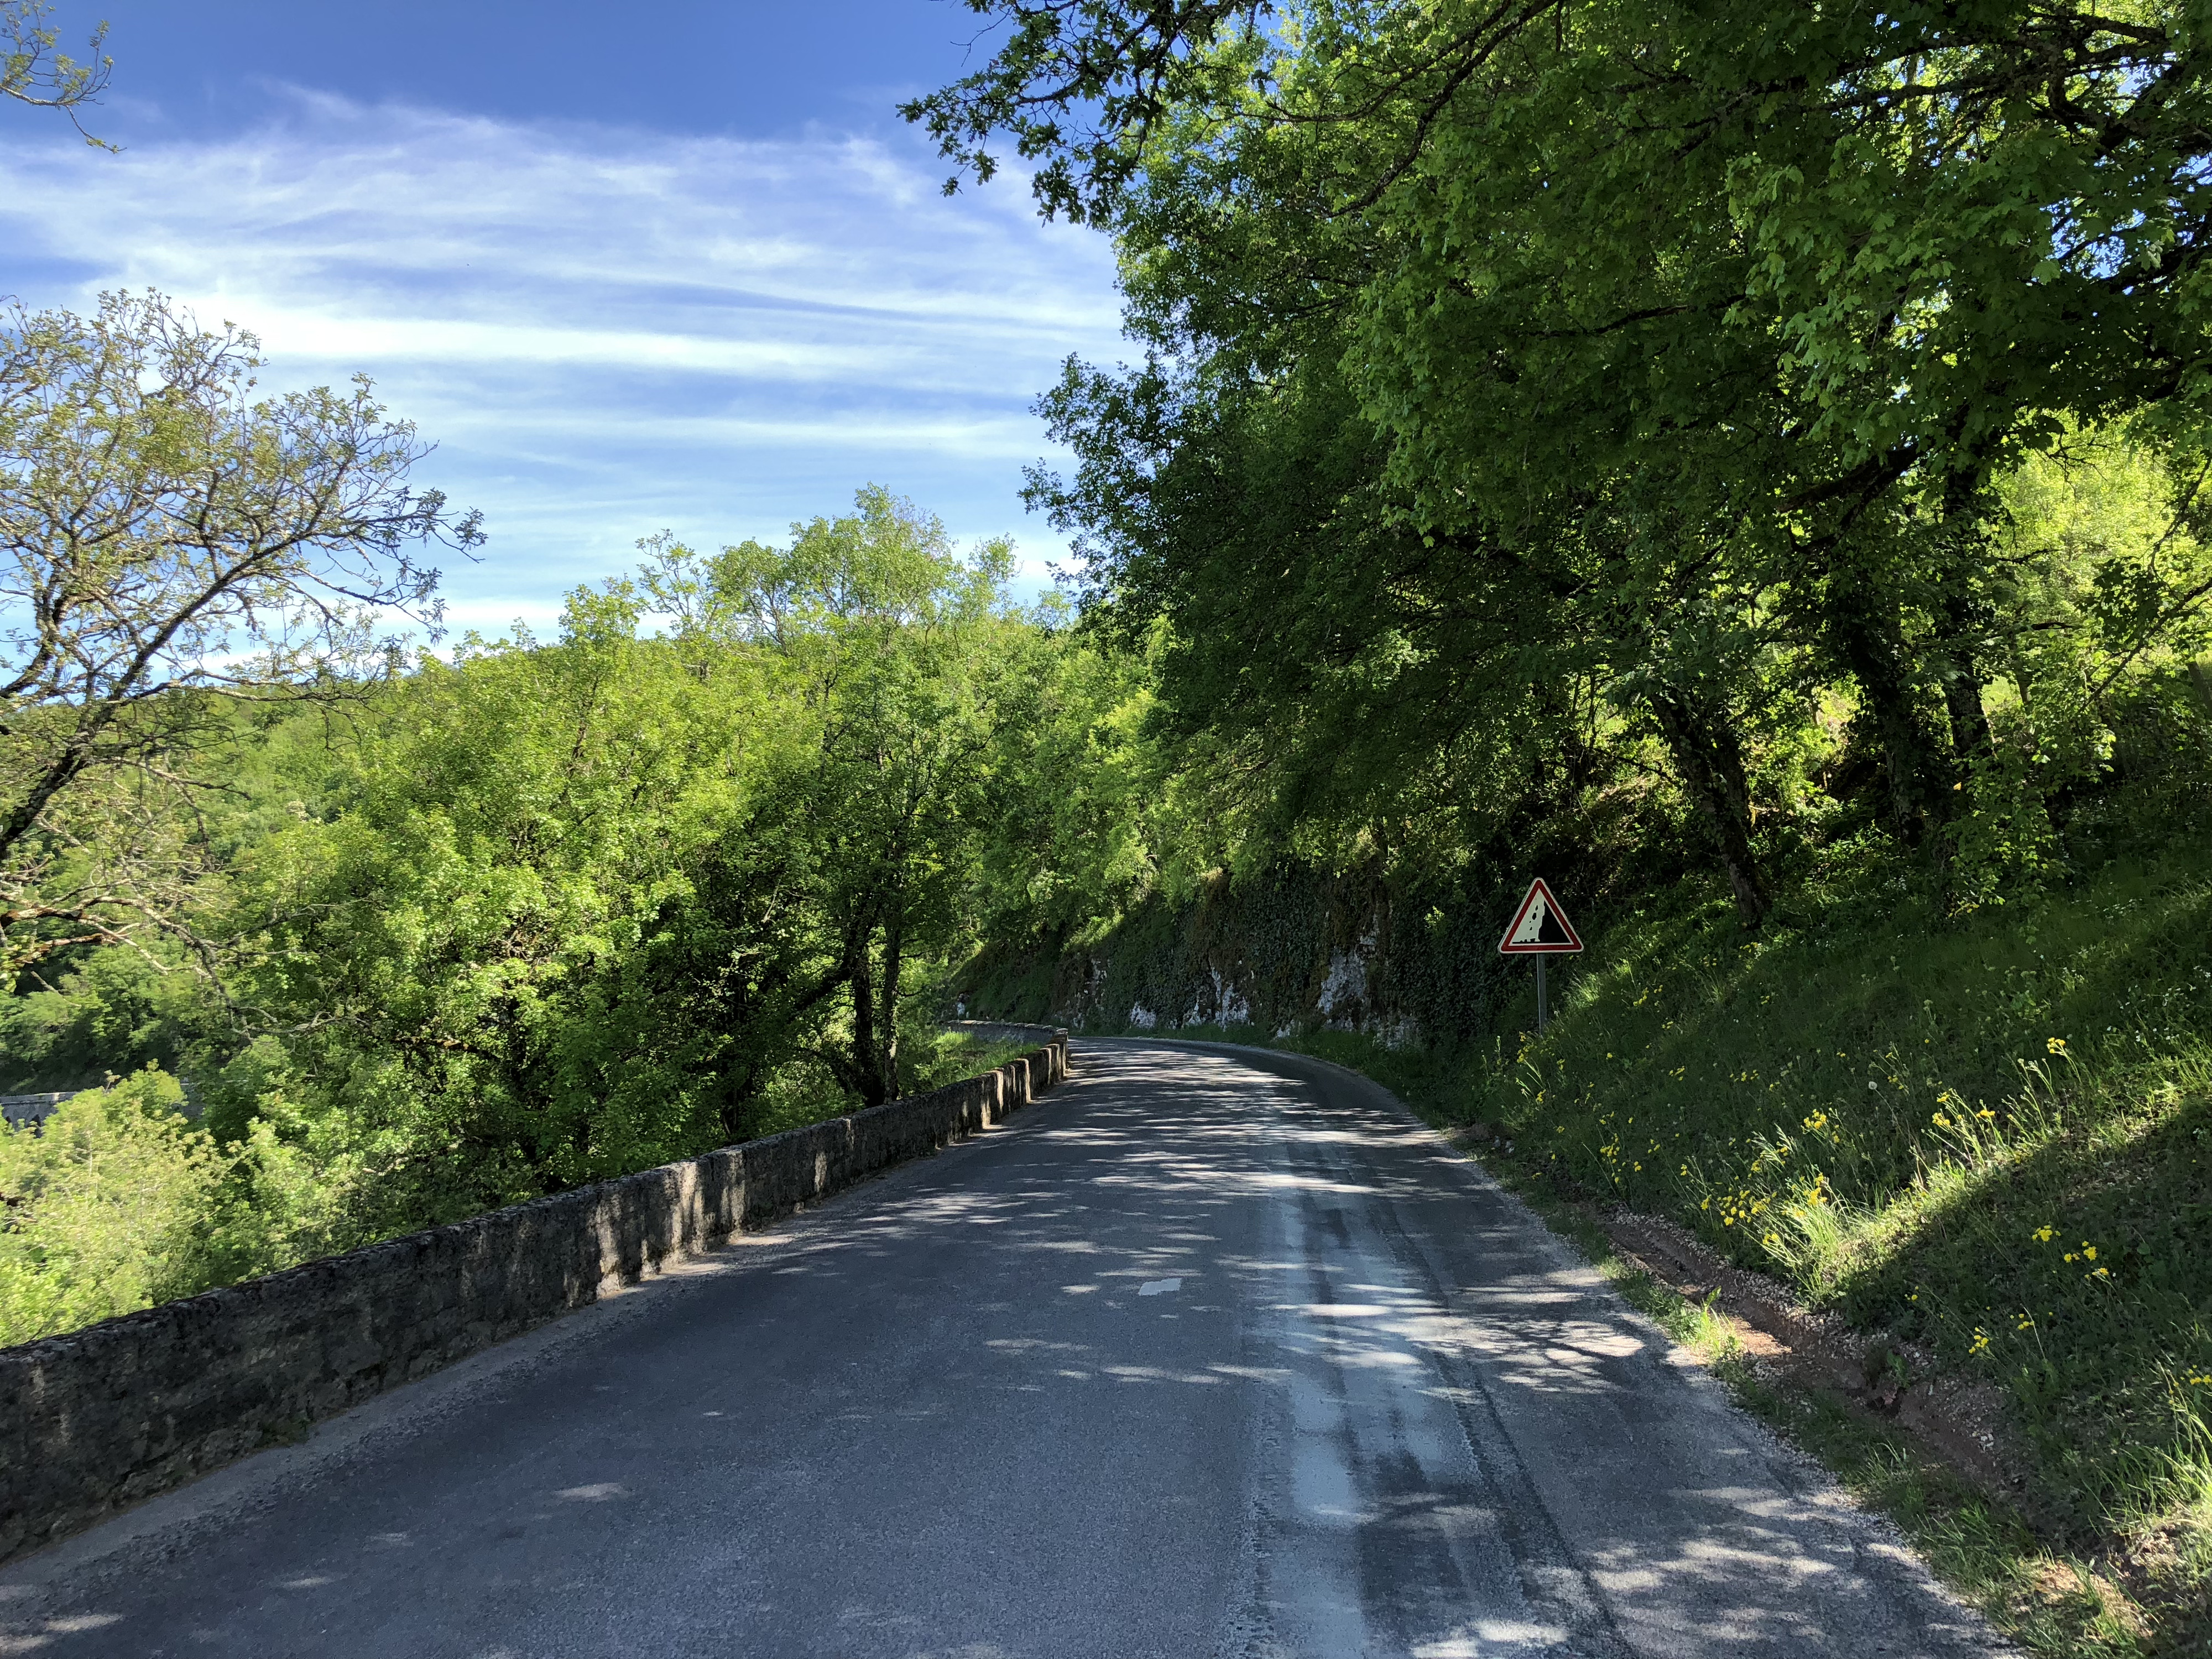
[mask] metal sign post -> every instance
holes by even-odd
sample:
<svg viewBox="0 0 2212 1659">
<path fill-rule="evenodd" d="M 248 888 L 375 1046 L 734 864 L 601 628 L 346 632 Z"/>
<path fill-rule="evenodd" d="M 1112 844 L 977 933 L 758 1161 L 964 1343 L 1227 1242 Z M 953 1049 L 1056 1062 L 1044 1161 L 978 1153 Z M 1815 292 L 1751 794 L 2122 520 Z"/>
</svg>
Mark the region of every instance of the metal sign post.
<svg viewBox="0 0 2212 1659">
<path fill-rule="evenodd" d="M 1528 955 L 1535 957 L 1538 1030 L 1542 1031 L 1549 1021 L 1546 960 L 1549 955 L 1580 953 L 1584 946 L 1552 890 L 1540 877 L 1532 882 L 1498 945 L 1499 952 L 1505 956 Z"/>
</svg>

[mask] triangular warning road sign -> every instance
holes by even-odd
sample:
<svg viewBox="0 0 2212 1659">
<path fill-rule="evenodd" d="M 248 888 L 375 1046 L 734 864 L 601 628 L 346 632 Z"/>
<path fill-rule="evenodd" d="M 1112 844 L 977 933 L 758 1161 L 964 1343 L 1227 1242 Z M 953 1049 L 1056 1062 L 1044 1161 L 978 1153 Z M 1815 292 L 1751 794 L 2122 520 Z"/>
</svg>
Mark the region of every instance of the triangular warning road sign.
<svg viewBox="0 0 2212 1659">
<path fill-rule="evenodd" d="M 1585 948 L 1555 896 L 1541 878 L 1534 878 L 1498 945 L 1501 954 L 1577 953 Z"/>
</svg>

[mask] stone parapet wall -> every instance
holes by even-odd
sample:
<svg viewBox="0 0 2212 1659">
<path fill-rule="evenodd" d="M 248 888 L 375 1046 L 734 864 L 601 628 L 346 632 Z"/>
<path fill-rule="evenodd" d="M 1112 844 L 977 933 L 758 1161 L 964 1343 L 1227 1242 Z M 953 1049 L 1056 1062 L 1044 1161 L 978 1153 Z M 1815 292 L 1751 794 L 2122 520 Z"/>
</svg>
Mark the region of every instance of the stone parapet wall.
<svg viewBox="0 0 2212 1659">
<path fill-rule="evenodd" d="M 1027 1040 L 1042 1031 L 1058 1031 L 1060 1028 L 1004 1021 L 959 1019 L 945 1022 L 945 1029 L 984 1042 L 995 1042 Z"/>
<path fill-rule="evenodd" d="M 1030 1025 L 1041 1046 L 978 1079 L 679 1163 L 509 1207 L 0 1352 L 0 1560 L 45 1545 L 370 1398 L 592 1302 L 601 1295 L 892 1166 L 988 1128 L 1067 1076 L 1067 1033 Z"/>
<path fill-rule="evenodd" d="M 74 1091 L 51 1092 L 0 1096 L 0 1120 L 13 1127 L 42 1122 L 71 1097 Z"/>
</svg>

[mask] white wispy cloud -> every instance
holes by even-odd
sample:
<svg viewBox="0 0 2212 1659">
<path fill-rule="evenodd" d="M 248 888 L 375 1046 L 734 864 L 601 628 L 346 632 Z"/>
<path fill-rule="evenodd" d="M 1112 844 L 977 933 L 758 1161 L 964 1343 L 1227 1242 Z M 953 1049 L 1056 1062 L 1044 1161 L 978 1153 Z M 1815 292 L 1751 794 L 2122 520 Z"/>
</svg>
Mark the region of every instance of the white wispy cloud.
<svg viewBox="0 0 2212 1659">
<path fill-rule="evenodd" d="M 33 304 L 87 305 L 100 289 L 152 286 L 262 337 L 275 384 L 305 384 L 368 372 L 390 405 L 441 445 L 424 478 L 485 513 L 494 538 L 483 564 L 452 570 L 448 586 L 470 618 L 545 617 L 568 585 L 623 568 L 633 538 L 665 526 L 705 542 L 780 532 L 788 520 L 837 510 L 866 480 L 908 493 L 965 535 L 1015 530 L 1038 564 L 1057 547 L 1041 525 L 1020 523 L 1019 468 L 1047 447 L 1029 405 L 1066 355 L 1113 356 L 1116 316 L 1109 250 L 1095 235 L 1036 222 L 1018 183 L 945 198 L 939 167 L 918 146 L 836 136 L 781 142 L 683 137 L 585 126 L 526 125 L 300 94 L 283 120 L 221 142 L 137 143 L 116 157 L 46 138 L 0 148 L 0 285 Z"/>
</svg>

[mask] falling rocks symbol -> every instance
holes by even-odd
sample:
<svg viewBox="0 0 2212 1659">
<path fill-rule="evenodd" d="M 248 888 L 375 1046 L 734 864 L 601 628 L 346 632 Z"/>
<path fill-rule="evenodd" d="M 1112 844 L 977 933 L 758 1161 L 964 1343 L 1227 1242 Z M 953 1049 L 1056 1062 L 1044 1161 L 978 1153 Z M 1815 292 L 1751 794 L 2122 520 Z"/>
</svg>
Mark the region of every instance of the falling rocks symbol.
<svg viewBox="0 0 2212 1659">
<path fill-rule="evenodd" d="M 1498 947 L 1502 954 L 1579 953 L 1583 947 L 1577 933 L 1547 884 L 1540 878 L 1532 882 Z"/>
</svg>

